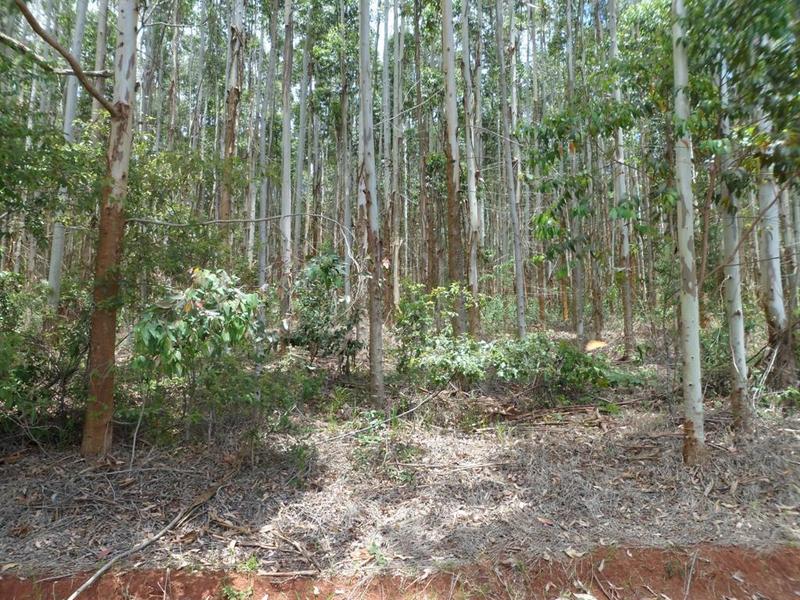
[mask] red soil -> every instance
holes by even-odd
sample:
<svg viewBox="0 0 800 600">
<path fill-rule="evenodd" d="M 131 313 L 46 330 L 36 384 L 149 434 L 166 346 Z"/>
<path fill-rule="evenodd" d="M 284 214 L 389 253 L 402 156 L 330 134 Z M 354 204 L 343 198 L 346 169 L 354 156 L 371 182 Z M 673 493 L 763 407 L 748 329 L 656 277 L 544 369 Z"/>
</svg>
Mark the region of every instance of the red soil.
<svg viewBox="0 0 800 600">
<path fill-rule="evenodd" d="M 236 599 L 262 600 L 334 598 L 387 599 L 424 599 L 509 598 L 554 599 L 567 592 L 590 594 L 599 600 L 653 599 L 690 600 L 754 599 L 788 600 L 800 598 L 800 548 L 781 548 L 764 552 L 734 547 L 701 546 L 687 549 L 644 549 L 604 547 L 582 558 L 539 560 L 533 562 L 497 566 L 483 564 L 418 578 L 385 576 L 325 579 L 303 578 L 277 578 L 237 573 L 173 571 L 121 571 L 108 574 L 81 596 L 81 600 L 227 600 Z M 0 600 L 63 600 L 86 579 L 86 575 L 44 581 L 5 574 L 0 577 Z M 222 593 L 226 585 L 229 589 L 253 591 L 239 596 Z"/>
</svg>

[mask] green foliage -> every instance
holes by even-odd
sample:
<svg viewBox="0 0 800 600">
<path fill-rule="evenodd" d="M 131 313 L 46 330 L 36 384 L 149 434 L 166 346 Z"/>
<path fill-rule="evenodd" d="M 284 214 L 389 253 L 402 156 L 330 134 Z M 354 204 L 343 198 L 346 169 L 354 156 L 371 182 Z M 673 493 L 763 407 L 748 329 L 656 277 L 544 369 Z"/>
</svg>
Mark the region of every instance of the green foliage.
<svg viewBox="0 0 800 600">
<path fill-rule="evenodd" d="M 0 271 L 0 405 L 3 422 L 7 419 L 23 425 L 26 432 L 37 440 L 52 439 L 51 432 L 66 437 L 72 432 L 75 424 L 68 413 L 85 394 L 83 382 L 77 375 L 82 372 L 88 349 L 89 297 L 85 290 L 73 287 L 67 280 L 62 291 L 63 305 L 71 307 L 69 313 L 65 312 L 57 317 L 46 307 L 47 289 L 45 285 L 23 288 L 21 275 Z M 61 420 L 59 426 L 51 428 L 56 417 Z"/>
<path fill-rule="evenodd" d="M 257 311 L 259 304 L 258 295 L 245 293 L 235 285 L 237 280 L 223 271 L 212 272 L 201 269 L 192 269 L 192 286 L 182 291 L 177 292 L 146 310 L 134 329 L 137 357 L 135 363 L 141 368 L 154 368 L 164 375 L 181 377 L 188 372 L 193 372 L 200 366 L 199 361 L 218 359 L 247 340 L 256 340 L 258 327 Z"/>
<path fill-rule="evenodd" d="M 210 424 L 219 409 L 231 405 L 260 407 L 263 400 L 259 375 L 249 368 L 262 352 L 264 345 L 257 313 L 260 302 L 258 295 L 241 291 L 235 279 L 224 272 L 192 269 L 190 287 L 171 294 L 146 310 L 134 328 L 135 354 L 132 366 L 146 387 L 153 377 L 161 378 L 171 391 L 160 395 L 150 394 L 164 403 L 157 407 L 166 417 L 161 424 L 168 427 L 172 420 L 168 417 L 175 414 L 174 398 L 183 396 L 181 415 L 187 426 L 208 419 Z"/>
<path fill-rule="evenodd" d="M 434 384 L 442 385 L 452 381 L 463 387 L 471 387 L 478 384 L 509 383 L 533 385 L 553 399 L 572 401 L 593 390 L 617 386 L 639 384 L 638 379 L 614 368 L 602 357 L 588 354 L 577 349 L 571 343 L 554 341 L 541 334 L 531 334 L 523 340 L 504 338 L 489 342 L 473 340 L 467 337 L 454 339 L 444 335 L 434 336 L 411 363 L 412 368 L 422 373 Z"/>
<path fill-rule="evenodd" d="M 230 584 L 225 584 L 222 588 L 221 592 L 223 600 L 250 600 L 253 596 L 254 591 L 252 586 L 240 590 Z"/>
<path fill-rule="evenodd" d="M 411 361 L 419 356 L 433 327 L 435 303 L 431 296 L 425 292 L 425 287 L 420 284 L 409 283 L 405 285 L 395 316 L 395 329 L 398 340 L 398 361 L 397 368 L 400 373 L 407 371 Z"/>
<path fill-rule="evenodd" d="M 344 268 L 339 256 L 332 253 L 323 253 L 310 260 L 301 273 L 294 287 L 294 309 L 297 323 L 290 339 L 292 344 L 308 348 L 312 362 L 318 356 L 328 356 L 353 357 L 361 346 L 353 333 L 357 323 L 359 313 L 353 306 L 346 303 L 343 293 Z"/>
</svg>

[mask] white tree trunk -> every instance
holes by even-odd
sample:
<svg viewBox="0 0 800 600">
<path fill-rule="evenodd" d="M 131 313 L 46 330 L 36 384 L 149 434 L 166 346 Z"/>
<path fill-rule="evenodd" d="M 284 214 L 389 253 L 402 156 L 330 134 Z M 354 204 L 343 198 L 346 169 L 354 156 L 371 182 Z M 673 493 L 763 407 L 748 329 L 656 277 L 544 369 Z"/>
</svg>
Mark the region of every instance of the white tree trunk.
<svg viewBox="0 0 800 600">
<path fill-rule="evenodd" d="M 95 71 L 101 71 L 105 69 L 107 46 L 108 0 L 98 0 L 97 17 L 96 44 L 95 60 L 94 67 Z M 97 119 L 101 109 L 100 103 L 93 97 L 91 117 L 92 121 Z M 94 81 L 94 85 L 97 90 L 103 92 L 104 88 L 104 78 L 100 77 L 96 77 Z"/>
<path fill-rule="evenodd" d="M 292 258 L 292 201 L 291 172 L 292 108 L 291 85 L 293 47 L 292 32 L 292 0 L 285 0 L 285 33 L 283 59 L 282 136 L 281 148 L 282 152 L 281 218 L 280 223 L 282 255 L 282 276 L 281 280 L 282 292 L 282 311 L 285 316 L 289 314 L 290 308 Z M 283 325 L 288 328 L 288 321 Z"/>
<path fill-rule="evenodd" d="M 499 70 L 499 85 L 502 131 L 502 150 L 510 218 L 512 229 L 514 260 L 517 336 L 522 339 L 526 335 L 525 308 L 524 271 L 520 233 L 520 229 L 512 159 L 510 120 L 508 101 L 508 88 L 506 78 L 503 33 L 503 7 L 502 0 L 496 0 L 496 8 L 495 31 Z"/>
<path fill-rule="evenodd" d="M 633 328 L 631 274 L 630 239 L 628 218 L 623 216 L 619 220 L 621 239 L 621 258 L 623 318 L 624 340 L 624 357 L 629 358 L 634 350 L 635 342 Z M 627 193 L 625 169 L 625 156 L 622 127 L 617 127 L 614 133 L 615 152 L 613 169 L 614 177 L 614 196 L 615 206 L 619 207 L 627 202 Z M 614 64 L 618 58 L 618 43 L 617 30 L 618 8 L 617 0 L 609 0 L 610 60 Z M 618 104 L 622 104 L 622 95 L 619 80 L 616 80 L 614 90 L 614 99 Z"/>
<path fill-rule="evenodd" d="M 307 104 L 309 81 L 309 66 L 311 50 L 310 36 L 306 36 L 304 44 L 299 101 L 299 118 L 295 170 L 294 225 L 295 237 L 293 241 L 293 252 L 295 262 L 299 265 L 301 260 L 300 251 L 300 236 L 304 206 L 304 178 L 305 150 L 307 130 Z"/>
<path fill-rule="evenodd" d="M 270 182 L 267 174 L 268 158 L 268 152 L 271 148 L 273 129 L 272 124 L 273 120 L 275 99 L 274 88 L 274 80 L 277 63 L 277 42 L 278 0 L 273 0 L 269 26 L 270 30 L 269 39 L 270 43 L 266 87 L 262 102 L 261 131 L 259 146 L 260 180 L 259 223 L 258 264 L 258 283 L 261 288 L 265 287 L 268 265 L 268 243 L 266 218 L 268 214 L 268 204 L 270 193 Z M 266 121 L 268 117 L 270 121 L 268 128 Z"/>
<path fill-rule="evenodd" d="M 59 305 L 66 232 L 64 225 L 57 219 L 53 225 L 48 280 L 49 289 L 48 304 L 54 311 Z M 78 79 L 74 76 L 67 76 L 65 92 L 63 127 L 62 131 L 66 142 L 71 143 L 75 141 L 74 132 L 74 123 L 77 111 L 78 91 Z M 71 55 L 80 59 L 85 29 L 88 0 L 77 0 L 76 15 L 70 49 Z M 66 190 L 60 190 L 62 195 L 66 195 Z"/>
<path fill-rule="evenodd" d="M 688 85 L 688 61 L 685 34 L 682 24 L 686 14 L 683 0 L 672 0 L 672 30 L 676 136 L 675 144 L 676 180 L 678 188 L 678 249 L 681 272 L 681 346 L 683 358 L 682 376 L 684 403 L 684 439 L 683 456 L 686 464 L 695 464 L 704 460 L 705 448 L 699 331 L 699 309 L 694 242 L 694 215 L 692 181 L 692 141 L 688 129 L 688 121 L 690 112 L 687 89 Z"/>
<path fill-rule="evenodd" d="M 366 220 L 368 262 L 370 266 L 371 276 L 369 280 L 369 318 L 370 330 L 369 337 L 370 385 L 373 398 L 382 402 L 384 398 L 382 315 L 382 275 L 380 237 L 380 217 L 377 193 L 372 107 L 372 81 L 370 51 L 370 0 L 359 0 L 359 61 L 360 137 L 363 155 L 362 176 L 360 182 L 360 203 L 363 198 L 363 209 L 360 216 Z"/>
<path fill-rule="evenodd" d="M 393 98 L 392 143 L 391 187 L 392 200 L 391 204 L 392 216 L 391 239 L 392 249 L 392 293 L 393 307 L 398 308 L 400 301 L 400 264 L 401 230 L 401 211 L 402 201 L 399 187 L 401 166 L 400 157 L 400 147 L 403 119 L 399 116 L 402 110 L 403 24 L 399 0 L 395 0 L 394 11 L 394 57 Z"/>
<path fill-rule="evenodd" d="M 734 167 L 730 154 L 726 154 L 721 161 L 721 215 L 723 227 L 723 245 L 725 261 L 724 273 L 725 277 L 725 307 L 728 324 L 731 353 L 731 405 L 734 429 L 741 431 L 749 431 L 752 426 L 752 414 L 753 410 L 748 397 L 748 371 L 743 308 L 741 295 L 740 236 L 738 217 L 738 200 L 730 191 L 726 183 L 726 175 L 732 172 Z M 723 65 L 720 75 L 720 91 L 723 112 L 727 110 L 728 100 L 727 71 Z M 724 115 L 721 124 L 721 134 L 723 139 L 730 139 L 730 128 L 728 116 Z"/>
<path fill-rule="evenodd" d="M 761 167 L 758 184 L 758 198 L 762 219 L 759 239 L 761 288 L 767 320 L 769 342 L 771 349 L 777 356 L 767 380 L 771 386 L 780 389 L 794 384 L 796 379 L 796 366 L 793 351 L 792 336 L 784 300 L 781 261 L 780 200 L 774 177 L 772 165 L 764 162 Z M 768 118 L 757 110 L 755 116 L 760 132 L 770 135 L 773 126 Z"/>
<path fill-rule="evenodd" d="M 472 297 L 468 313 L 469 317 L 469 328 L 471 335 L 478 337 L 480 326 L 480 312 L 477 304 L 479 295 L 478 262 L 478 250 L 480 239 L 480 223 L 477 194 L 477 169 L 475 151 L 475 117 L 474 92 L 472 80 L 470 49 L 468 0 L 462 0 L 462 21 L 461 26 L 462 48 L 462 69 L 464 80 L 465 130 L 465 141 L 467 176 L 467 194 L 469 214 L 469 255 L 468 278 Z"/>
</svg>

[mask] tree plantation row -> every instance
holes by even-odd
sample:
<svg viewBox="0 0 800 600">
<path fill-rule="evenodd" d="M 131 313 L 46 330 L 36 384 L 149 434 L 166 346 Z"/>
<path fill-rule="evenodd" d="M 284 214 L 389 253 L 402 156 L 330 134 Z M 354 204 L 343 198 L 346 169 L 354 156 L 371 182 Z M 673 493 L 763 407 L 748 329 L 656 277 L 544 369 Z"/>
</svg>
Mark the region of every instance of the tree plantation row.
<svg viewBox="0 0 800 600">
<path fill-rule="evenodd" d="M 13 0 L 0 10 L 0 102 L 0 393 L 3 427 L 39 441 L 81 424 L 83 455 L 103 458 L 111 449 L 114 422 L 134 424 L 133 445 L 145 414 L 211 428 L 235 397 L 256 405 L 294 390 L 280 365 L 290 347 L 302 347 L 309 364 L 333 356 L 336 369 L 348 372 L 362 348 L 368 353 L 369 396 L 389 412 L 398 410 L 386 381 L 424 375 L 436 384 L 472 385 L 490 376 L 502 381 L 547 381 L 563 401 L 577 400 L 582 385 L 616 386 L 627 376 L 590 349 L 619 332 L 621 361 L 676 365 L 683 398 L 684 460 L 691 465 L 705 460 L 704 395 L 728 395 L 736 431 L 751 433 L 760 402 L 796 402 L 796 324 L 800 237 L 800 8 L 783 0 L 665 0 L 284 0 L 117 0 Z M 570 342 L 556 344 L 541 331 L 567 328 Z"/>
</svg>

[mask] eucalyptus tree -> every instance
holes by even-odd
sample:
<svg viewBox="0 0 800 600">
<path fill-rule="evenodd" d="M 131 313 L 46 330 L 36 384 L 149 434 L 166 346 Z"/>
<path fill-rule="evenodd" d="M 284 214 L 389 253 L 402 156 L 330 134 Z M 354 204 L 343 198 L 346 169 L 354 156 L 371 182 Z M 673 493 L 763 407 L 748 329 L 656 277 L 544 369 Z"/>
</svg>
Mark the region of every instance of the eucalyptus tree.
<svg viewBox="0 0 800 600">
<path fill-rule="evenodd" d="M 472 299 L 470 303 L 468 313 L 469 330 L 472 336 L 478 336 L 480 330 L 479 289 L 478 256 L 480 229 L 480 223 L 477 193 L 477 164 L 475 152 L 475 131 L 476 127 L 475 118 L 476 111 L 475 100 L 475 91 L 473 87 L 470 48 L 469 21 L 469 0 L 462 0 L 461 30 L 462 48 L 462 69 L 464 84 L 464 103 L 465 125 L 464 129 L 467 179 L 467 194 L 469 214 L 469 259 L 468 278 Z"/>
<path fill-rule="evenodd" d="M 447 209 L 448 274 L 450 284 L 461 285 L 463 280 L 464 256 L 461 234 L 461 217 L 459 201 L 460 183 L 458 130 L 458 116 L 456 98 L 455 59 L 455 49 L 452 0 L 442 0 L 442 37 L 443 67 L 445 83 L 444 107 L 445 111 L 445 147 L 446 165 Z M 455 295 L 455 308 L 452 322 L 454 335 L 458 336 L 463 334 L 465 330 L 464 298 L 459 290 Z"/>
<path fill-rule="evenodd" d="M 692 141 L 688 122 L 690 115 L 688 87 L 689 83 L 688 60 L 683 22 L 687 16 L 683 0 L 672 0 L 672 25 L 676 139 L 675 144 L 675 176 L 678 190 L 677 240 L 681 274 L 680 315 L 682 362 L 682 379 L 684 402 L 684 434 L 683 457 L 686 464 L 697 464 L 705 459 L 705 440 L 703 414 L 703 391 L 701 385 L 701 374 L 699 306 L 694 241 L 694 198 L 692 186 Z"/>
<path fill-rule="evenodd" d="M 281 307 L 283 315 L 288 316 L 290 305 L 292 261 L 292 191 L 291 166 L 292 132 L 292 97 L 291 92 L 293 45 L 293 15 L 292 0 L 285 0 L 284 7 L 284 34 L 283 57 L 282 102 L 282 137 L 281 142 L 282 164 L 280 228 L 281 236 Z"/>
<path fill-rule="evenodd" d="M 56 310 L 59 304 L 63 267 L 66 232 L 65 224 L 58 218 L 53 223 L 52 232 L 48 278 L 49 293 L 48 302 L 52 309 Z M 78 89 L 79 85 L 77 77 L 70 74 L 67 78 L 64 95 L 63 130 L 64 139 L 69 143 L 75 142 L 74 127 L 78 103 Z M 87 8 L 88 0 L 77 0 L 75 20 L 70 48 L 70 53 L 75 57 L 80 57 L 83 44 L 87 15 Z M 62 196 L 66 195 L 66 190 L 62 190 Z"/>
<path fill-rule="evenodd" d="M 301 79 L 299 94 L 299 107 L 295 172 L 294 205 L 293 225 L 294 235 L 292 251 L 295 263 L 299 267 L 301 262 L 300 249 L 300 244 L 304 194 L 304 171 L 306 159 L 306 141 L 308 96 L 311 62 L 311 55 L 313 48 L 311 35 L 306 32 L 303 48 Z"/>
<path fill-rule="evenodd" d="M 359 217 L 364 223 L 367 244 L 366 253 L 370 274 L 368 286 L 370 387 L 373 398 L 379 401 L 384 400 L 383 347 L 382 272 L 380 230 L 380 213 L 377 192 L 377 175 L 375 163 L 375 153 L 374 130 L 372 110 L 372 72 L 370 50 L 370 0 L 359 0 L 359 112 L 360 129 L 359 133 L 362 158 L 359 182 Z"/>
<path fill-rule="evenodd" d="M 403 133 L 402 105 L 403 101 L 403 76 L 404 22 L 402 17 L 401 4 L 400 0 L 395 0 L 394 7 L 394 53 L 392 114 L 391 171 L 391 199 L 390 203 L 391 217 L 391 225 L 390 229 L 391 249 L 392 302 L 394 309 L 400 305 L 400 263 L 401 231 L 401 216 L 403 203 L 400 187 L 401 160 L 400 149 Z"/>
<path fill-rule="evenodd" d="M 260 288 L 264 288 L 267 282 L 268 248 L 267 227 L 268 205 L 271 188 L 271 183 L 268 173 L 268 151 L 272 149 L 273 122 L 272 115 L 274 114 L 275 102 L 274 80 L 277 63 L 278 42 L 277 37 L 277 26 L 279 14 L 279 0 L 272 0 L 269 18 L 269 56 L 266 75 L 266 86 L 263 93 L 260 118 L 259 159 L 260 174 L 259 197 L 259 213 L 258 272 L 258 283 Z"/>
<path fill-rule="evenodd" d="M 219 211 L 219 219 L 224 221 L 231 219 L 232 169 L 232 161 L 236 154 L 236 141 L 239 107 L 244 66 L 245 33 L 244 28 L 244 0 L 234 0 L 230 19 L 228 57 L 226 69 L 224 139 L 222 150 L 223 174 L 221 189 Z"/>
<path fill-rule="evenodd" d="M 620 211 L 621 257 L 621 268 L 623 315 L 624 347 L 624 357 L 630 357 L 634 350 L 633 316 L 631 278 L 630 236 L 629 223 L 626 215 L 628 211 L 626 205 L 628 201 L 625 171 L 625 154 L 623 132 L 622 127 L 618 126 L 614 130 L 614 157 L 613 170 L 614 202 Z M 618 0 L 609 0 L 608 5 L 609 34 L 610 42 L 609 58 L 613 68 L 618 58 L 618 34 L 617 30 L 618 16 Z M 614 100 L 619 106 L 622 102 L 622 94 L 620 80 L 616 78 L 614 88 Z"/>
<path fill-rule="evenodd" d="M 510 118 L 510 110 L 508 102 L 508 90 L 505 60 L 505 49 L 503 29 L 503 0 L 496 0 L 495 13 L 495 30 L 498 70 L 500 105 L 500 119 L 502 126 L 502 163 L 504 168 L 507 199 L 512 232 L 514 264 L 516 311 L 516 331 L 519 338 L 526 337 L 524 270 L 516 188 L 512 156 Z"/>
</svg>

